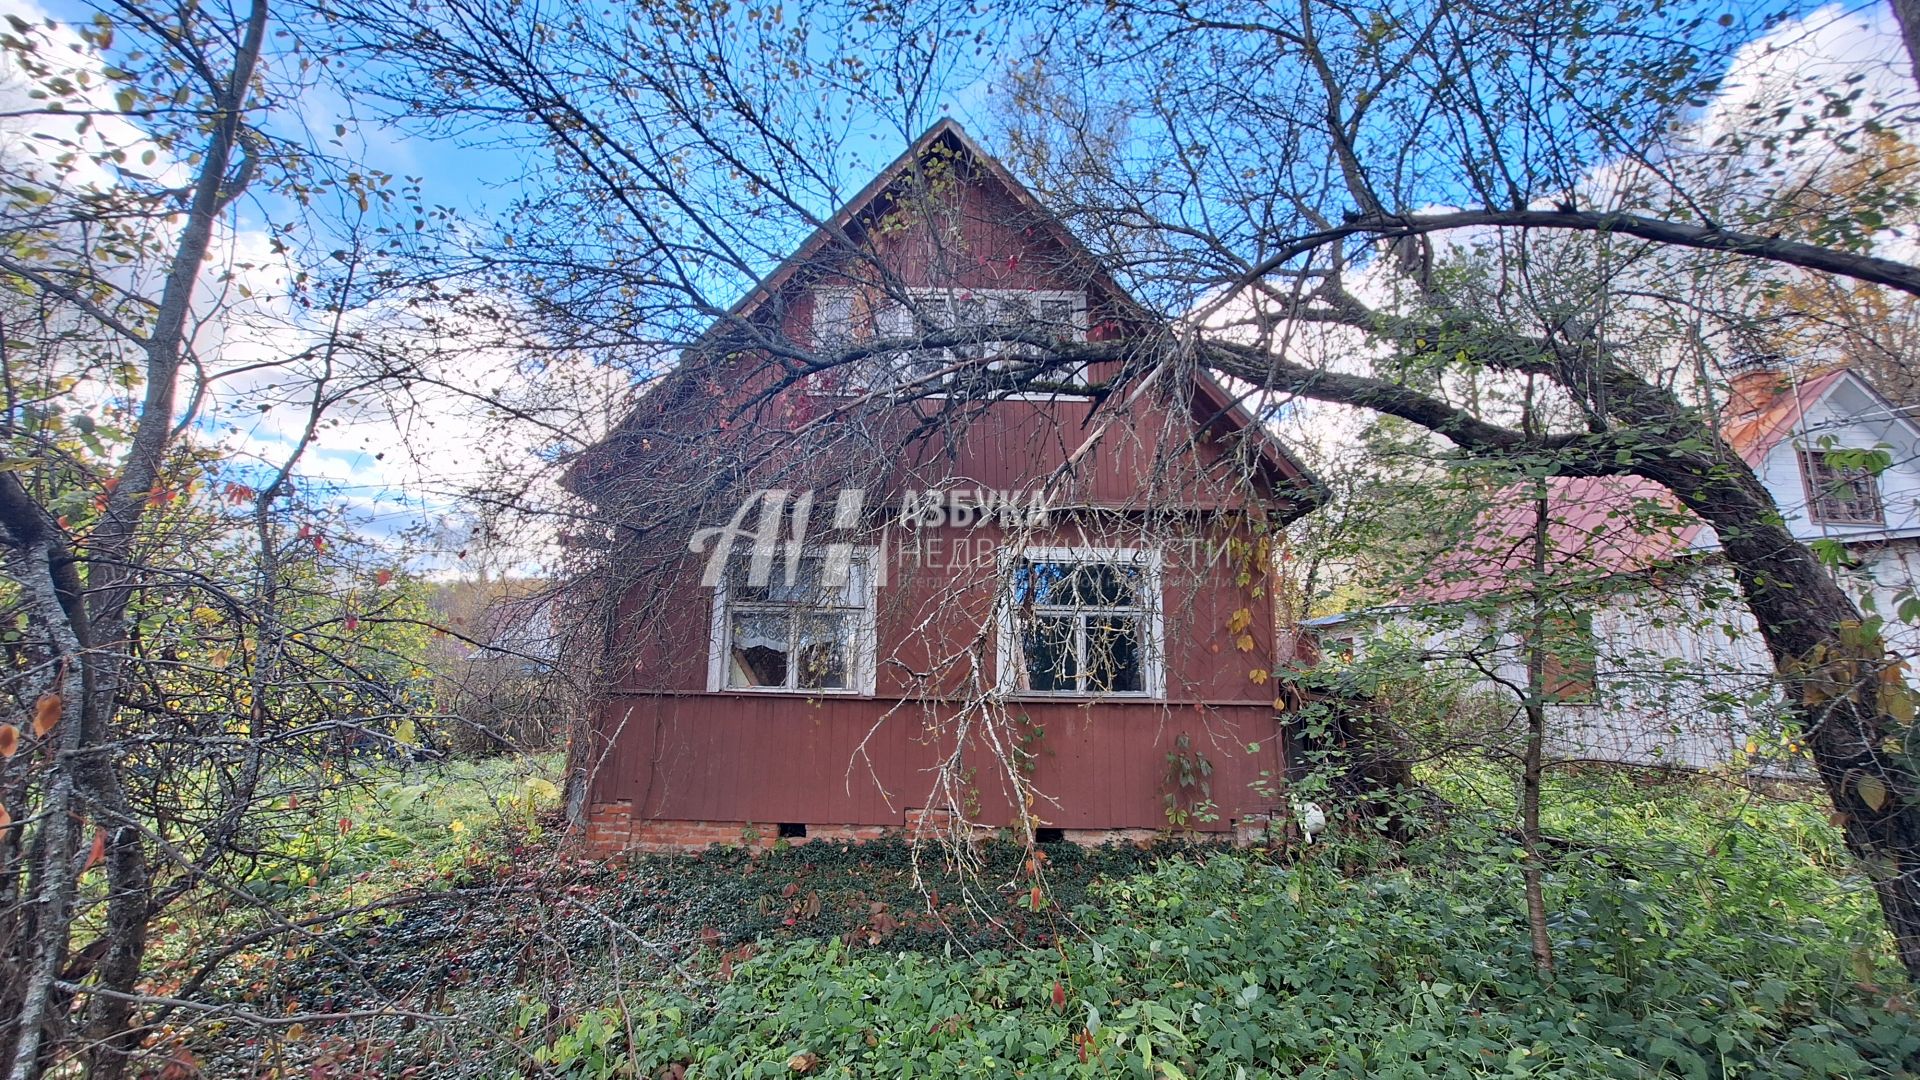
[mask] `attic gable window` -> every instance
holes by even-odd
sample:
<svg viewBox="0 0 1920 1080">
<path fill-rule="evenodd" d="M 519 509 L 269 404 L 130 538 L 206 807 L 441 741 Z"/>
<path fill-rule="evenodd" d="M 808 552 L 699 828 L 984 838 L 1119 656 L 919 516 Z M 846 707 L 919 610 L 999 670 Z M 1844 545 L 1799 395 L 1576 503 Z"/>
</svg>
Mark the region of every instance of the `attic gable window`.
<svg viewBox="0 0 1920 1080">
<path fill-rule="evenodd" d="M 1164 694 L 1163 645 L 1160 612 L 1160 562 L 1155 552 L 1130 549 L 1031 548 L 1011 565 L 1012 578 L 1000 620 L 998 659 L 1002 689 L 1019 694 L 1074 696 L 1134 696 L 1156 698 Z"/>
<path fill-rule="evenodd" d="M 1803 482 L 1806 493 L 1809 519 L 1816 523 L 1882 525 L 1885 519 L 1878 477 L 1865 459 L 1871 451 L 1836 449 L 1806 449 L 1800 453 Z"/>
<path fill-rule="evenodd" d="M 853 289 L 822 289 L 815 293 L 812 337 L 817 350 L 829 353 L 857 342 L 914 339 L 945 331 L 976 332 L 981 340 L 944 349 L 908 349 L 871 359 L 834 381 L 836 386 L 862 391 L 897 386 L 930 389 L 924 384 L 946 370 L 974 361 L 986 361 L 990 370 L 1002 369 L 1010 358 L 1039 359 L 1045 350 L 1025 343 L 990 340 L 989 335 L 999 328 L 1016 327 L 1064 343 L 1085 341 L 1087 328 L 1086 296 L 1080 291 L 977 289 L 914 289 L 907 304 L 886 297 L 869 302 Z M 1061 381 L 1087 382 L 1083 370 Z M 939 383 L 951 382 L 952 372 L 938 378 Z"/>
<path fill-rule="evenodd" d="M 714 593 L 708 690 L 804 693 L 872 694 L 874 687 L 875 596 L 870 569 L 871 554 L 861 553 L 848 563 L 811 555 L 799 559 L 790 576 L 785 558 L 775 558 L 759 584 L 755 584 L 751 560 L 743 556 L 730 561 Z"/>
</svg>

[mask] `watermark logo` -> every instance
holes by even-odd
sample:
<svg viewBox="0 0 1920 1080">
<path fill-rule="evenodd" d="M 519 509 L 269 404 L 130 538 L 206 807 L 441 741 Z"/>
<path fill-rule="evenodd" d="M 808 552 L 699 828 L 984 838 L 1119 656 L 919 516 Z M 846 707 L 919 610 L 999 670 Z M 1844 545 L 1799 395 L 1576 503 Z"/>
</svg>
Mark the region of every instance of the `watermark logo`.
<svg viewBox="0 0 1920 1080">
<path fill-rule="evenodd" d="M 693 534 L 688 547 L 693 554 L 707 553 L 701 584 L 710 587 L 720 585 L 741 539 L 750 541 L 746 585 L 767 586 L 777 560 L 783 572 L 782 583 L 791 585 L 801 580 L 801 566 L 814 510 L 815 493 L 809 490 L 796 493 L 787 489 L 761 489 L 746 496 L 725 526 L 702 528 Z M 849 534 L 859 525 L 866 495 L 859 489 L 844 489 L 834 498 L 830 529 Z M 852 542 L 838 542 L 825 545 L 822 585 L 836 588 L 847 582 L 854 555 Z M 745 522 L 758 511 L 754 524 L 750 529 Z"/>
<path fill-rule="evenodd" d="M 901 524 L 911 527 L 980 527 L 997 522 L 1003 528 L 1045 528 L 1050 522 L 1044 491 L 1023 492 L 980 488 L 957 489 L 908 491 L 903 494 L 899 517 Z"/>
<path fill-rule="evenodd" d="M 831 513 L 813 490 L 761 489 L 747 494 L 725 525 L 700 528 L 690 538 L 689 551 L 706 556 L 701 581 L 707 588 L 719 585 L 745 545 L 746 586 L 765 587 L 771 582 L 792 586 L 801 580 L 802 561 L 810 552 L 823 561 L 820 584 L 830 589 L 846 585 L 857 553 L 852 539 L 869 501 L 865 491 L 853 488 L 840 490 L 831 500 Z M 902 495 L 897 518 L 900 525 L 911 530 L 946 528 L 971 529 L 997 524 L 1003 528 L 1044 528 L 1050 519 L 1044 493 L 979 488 L 907 491 Z M 886 585 L 888 537 L 882 530 L 873 567 L 876 585 Z M 826 519 L 825 528 L 841 536 L 822 546 L 808 547 L 818 510 Z"/>
<path fill-rule="evenodd" d="M 754 587 L 842 589 L 854 581 L 857 566 L 861 588 L 887 586 L 896 569 L 904 582 L 925 571 L 953 578 L 1009 570 L 1007 546 L 1043 537 L 1046 545 L 1088 549 L 1152 547 L 1161 553 L 1164 565 L 1199 572 L 1230 572 L 1243 581 L 1264 577 L 1274 569 L 1269 548 L 1236 535 L 1178 523 L 1145 530 L 1132 521 L 1104 529 L 1075 513 L 1051 511 L 1042 492 L 962 488 L 907 490 L 874 531 L 868 492 L 850 487 L 828 496 L 811 490 L 761 489 L 748 493 L 724 525 L 699 528 L 688 541 L 691 553 L 706 556 L 700 584 L 712 588 L 728 581 L 729 567 L 744 568 L 744 581 L 734 577 L 730 585 Z"/>
</svg>

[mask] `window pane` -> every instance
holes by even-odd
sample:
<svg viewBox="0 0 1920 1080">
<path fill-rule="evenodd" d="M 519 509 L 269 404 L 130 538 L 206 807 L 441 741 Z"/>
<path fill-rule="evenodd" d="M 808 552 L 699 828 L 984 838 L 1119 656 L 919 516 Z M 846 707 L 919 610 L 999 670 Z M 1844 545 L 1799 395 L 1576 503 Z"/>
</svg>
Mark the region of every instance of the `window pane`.
<svg viewBox="0 0 1920 1080">
<path fill-rule="evenodd" d="M 963 298 L 955 301 L 957 316 L 955 320 L 955 328 L 964 332 L 982 332 L 989 323 L 985 301 L 978 298 Z M 983 355 L 985 347 L 983 342 L 973 342 L 954 349 L 957 356 L 973 358 Z"/>
<path fill-rule="evenodd" d="M 1093 617 L 1088 620 L 1086 664 L 1089 690 L 1116 692 L 1141 692 L 1146 690 L 1140 652 L 1140 623 L 1135 617 Z"/>
<path fill-rule="evenodd" d="M 1038 318 L 1051 332 L 1055 340 L 1064 341 L 1076 340 L 1079 336 L 1079 331 L 1075 323 L 1073 301 L 1065 299 L 1041 299 L 1038 303 Z"/>
<path fill-rule="evenodd" d="M 823 292 L 815 294 L 813 325 L 815 341 L 820 348 L 842 348 L 853 340 L 853 296 L 846 292 Z"/>
<path fill-rule="evenodd" d="M 800 605 L 821 604 L 838 601 L 841 590 L 825 588 L 822 582 L 823 560 L 817 557 L 803 557 L 790 569 L 782 551 L 774 560 L 764 592 L 764 601 Z"/>
<path fill-rule="evenodd" d="M 1111 563 L 1092 563 L 1079 566 L 1076 577 L 1073 602 L 1083 606 L 1129 606 L 1136 603 L 1140 573 L 1140 567 Z"/>
<path fill-rule="evenodd" d="M 809 689 L 850 689 L 850 620 L 847 615 L 804 615 L 800 620 L 797 656 L 797 686 Z"/>
<path fill-rule="evenodd" d="M 1063 563 L 1022 561 L 1014 583 L 1014 598 L 1017 606 L 1028 607 L 1036 604 L 1065 606 L 1073 603 L 1074 564 Z"/>
<path fill-rule="evenodd" d="M 1815 520 L 1835 522 L 1878 523 L 1883 520 L 1878 481 L 1872 470 L 1864 465 L 1839 464 L 1828 451 L 1807 451 L 1802 459 L 1808 488 L 1810 516 Z"/>
<path fill-rule="evenodd" d="M 888 302 L 883 306 L 878 308 L 875 313 L 876 329 L 878 336 L 885 338 L 905 338 L 913 335 L 913 322 L 910 312 L 905 308 L 893 302 Z"/>
<path fill-rule="evenodd" d="M 903 352 L 889 358 L 890 376 L 884 384 L 895 387 L 914 382 L 916 390 L 933 390 L 932 384 L 922 382 L 948 365 L 947 353 L 943 350 L 922 348 Z M 952 313 L 944 297 L 925 297 L 916 300 L 917 311 L 911 316 L 903 309 L 901 319 L 917 323 L 916 329 L 908 332 L 914 337 L 923 337 L 952 327 Z"/>
<path fill-rule="evenodd" d="M 875 356 L 861 362 L 855 375 L 857 384 L 865 388 L 883 388 L 895 386 L 911 378 L 917 370 L 924 370 L 919 350 L 905 350 Z M 914 314 L 907 308 L 890 301 L 875 309 L 875 334 L 879 339 L 893 341 L 917 337 Z"/>
<path fill-rule="evenodd" d="M 1138 607 L 1144 570 L 1138 565 L 1115 563 L 1072 563 L 1023 561 L 1016 575 L 1013 589 L 1016 605 L 1024 606 L 1037 605 L 1071 607 Z"/>
<path fill-rule="evenodd" d="M 1027 689 L 1038 691 L 1074 691 L 1078 689 L 1079 662 L 1075 652 L 1076 618 L 1061 616 L 1045 616 L 1024 622 L 1021 632 Z"/>
<path fill-rule="evenodd" d="M 734 613 L 731 622 L 731 653 L 729 665 L 728 685 L 732 687 L 785 687 L 787 680 L 792 621 L 788 614 Z"/>
<path fill-rule="evenodd" d="M 804 555 L 790 576 L 784 551 L 776 551 L 763 586 L 750 584 L 750 553 L 742 553 L 737 548 L 726 569 L 729 595 L 734 602 L 792 604 L 798 606 L 852 606 L 861 582 L 858 564 L 850 564 L 843 581 L 828 581 L 825 556 Z"/>
<path fill-rule="evenodd" d="M 1021 296 L 1003 296 L 995 300 L 993 321 L 997 326 L 1022 327 L 1031 322 L 1034 317 L 1025 297 Z"/>
</svg>

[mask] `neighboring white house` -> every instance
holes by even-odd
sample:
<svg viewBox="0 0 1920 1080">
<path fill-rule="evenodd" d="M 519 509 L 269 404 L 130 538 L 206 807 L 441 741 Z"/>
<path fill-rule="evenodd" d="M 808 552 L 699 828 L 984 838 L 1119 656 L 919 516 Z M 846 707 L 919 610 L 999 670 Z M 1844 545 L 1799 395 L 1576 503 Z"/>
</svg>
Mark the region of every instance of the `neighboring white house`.
<svg viewBox="0 0 1920 1080">
<path fill-rule="evenodd" d="M 1545 671 L 1553 748 L 1558 757 L 1697 767 L 1786 765 L 1770 658 L 1723 562 L 1713 530 L 1677 507 L 1670 494 L 1647 480 L 1612 478 L 1556 478 L 1549 484 L 1548 568 L 1555 585 L 1547 599 L 1555 648 Z M 1888 647 L 1920 671 L 1920 627 L 1897 619 L 1898 601 L 1920 585 L 1920 425 L 1846 368 L 1807 373 L 1750 370 L 1734 378 L 1721 434 L 1767 486 L 1796 538 L 1842 544 L 1848 567 L 1835 572 L 1856 598 L 1885 619 Z M 1524 633 L 1532 624 L 1531 574 L 1536 507 L 1531 488 L 1513 488 L 1475 521 L 1471 539 L 1439 562 L 1425 582 L 1394 607 L 1307 622 L 1324 644 L 1354 642 L 1365 653 L 1392 639 L 1435 657 L 1476 690 L 1513 703 L 1527 679 Z"/>
</svg>

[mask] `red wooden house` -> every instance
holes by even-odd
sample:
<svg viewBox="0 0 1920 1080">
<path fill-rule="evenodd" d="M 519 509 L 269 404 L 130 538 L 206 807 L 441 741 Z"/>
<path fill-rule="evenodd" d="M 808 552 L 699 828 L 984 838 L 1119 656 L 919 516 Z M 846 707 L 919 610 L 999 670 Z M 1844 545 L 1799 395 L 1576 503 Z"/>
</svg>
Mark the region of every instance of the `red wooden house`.
<svg viewBox="0 0 1920 1080">
<path fill-rule="evenodd" d="M 1180 360 L 1176 336 L 1145 313 L 1005 168 L 948 121 L 934 126 L 681 357 L 612 436 L 583 456 L 569 479 L 609 531 L 603 625 L 610 675 L 573 755 L 591 847 L 603 851 L 826 837 L 859 838 L 954 821 L 1080 840 L 1177 828 L 1246 834 L 1266 825 L 1288 760 L 1273 687 L 1275 623 L 1269 573 L 1277 528 L 1315 506 L 1321 490 L 1214 377 Z"/>
</svg>

